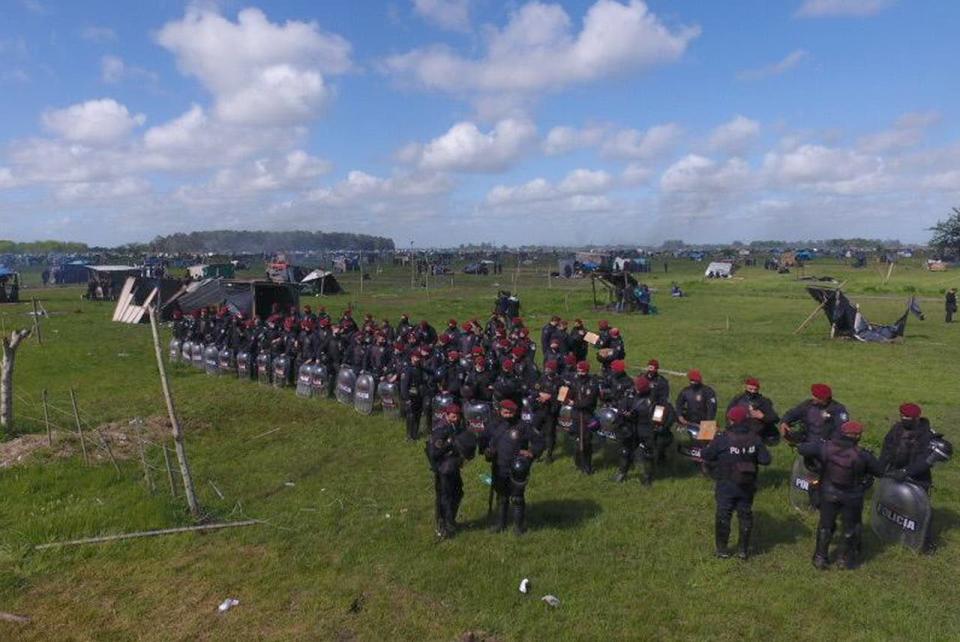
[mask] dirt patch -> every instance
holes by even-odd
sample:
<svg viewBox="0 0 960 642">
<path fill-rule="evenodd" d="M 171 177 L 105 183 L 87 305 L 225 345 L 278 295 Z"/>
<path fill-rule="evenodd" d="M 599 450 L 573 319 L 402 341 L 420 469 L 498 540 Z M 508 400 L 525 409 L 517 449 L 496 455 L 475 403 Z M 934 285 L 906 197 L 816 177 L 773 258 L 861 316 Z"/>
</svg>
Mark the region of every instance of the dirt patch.
<svg viewBox="0 0 960 642">
<path fill-rule="evenodd" d="M 478 630 L 479 631 L 469 631 L 465 632 L 458 637 L 458 642 L 500 642 L 501 639 L 492 634 L 487 632 Z"/>
<path fill-rule="evenodd" d="M 171 442 L 171 427 L 168 419 L 160 416 L 145 418 L 142 422 L 131 421 L 106 423 L 95 429 L 84 428 L 84 439 L 88 455 L 92 461 L 99 462 L 109 461 L 106 444 L 117 460 L 139 457 L 139 439 L 141 434 L 146 447 Z M 48 445 L 47 434 L 27 434 L 0 444 L 0 468 L 7 468 L 12 466 L 53 461 L 78 455 L 82 451 L 79 437 L 75 432 L 53 431 L 53 446 Z"/>
</svg>

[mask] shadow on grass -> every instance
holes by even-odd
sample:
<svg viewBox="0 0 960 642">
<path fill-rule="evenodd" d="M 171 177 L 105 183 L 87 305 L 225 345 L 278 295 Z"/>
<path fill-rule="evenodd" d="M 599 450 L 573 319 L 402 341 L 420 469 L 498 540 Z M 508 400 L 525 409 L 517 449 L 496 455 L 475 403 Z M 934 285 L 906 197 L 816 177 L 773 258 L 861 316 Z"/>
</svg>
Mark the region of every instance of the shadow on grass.
<svg viewBox="0 0 960 642">
<path fill-rule="evenodd" d="M 527 504 L 527 525 L 532 530 L 543 528 L 553 528 L 563 530 L 575 528 L 584 522 L 598 516 L 602 509 L 597 502 L 587 499 L 568 499 L 564 500 L 546 500 Z"/>
<path fill-rule="evenodd" d="M 755 532 L 753 546 L 754 554 L 762 554 L 770 552 L 780 545 L 790 545 L 802 540 L 809 540 L 812 548 L 813 544 L 813 532 L 799 514 L 792 513 L 782 516 L 760 511 L 754 513 Z"/>
<path fill-rule="evenodd" d="M 960 528 L 960 514 L 951 509 L 934 506 L 931 528 L 933 529 L 932 541 L 935 549 L 941 548 L 945 546 L 942 536 L 947 532 L 954 529 Z"/>
</svg>

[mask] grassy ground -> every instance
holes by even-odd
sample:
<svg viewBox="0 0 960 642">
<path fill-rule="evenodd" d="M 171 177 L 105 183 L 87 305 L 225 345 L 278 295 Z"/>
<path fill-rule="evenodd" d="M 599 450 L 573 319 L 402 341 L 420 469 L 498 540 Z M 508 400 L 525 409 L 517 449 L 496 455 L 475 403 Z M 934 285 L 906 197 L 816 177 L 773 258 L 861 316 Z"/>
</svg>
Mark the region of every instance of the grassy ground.
<svg viewBox="0 0 960 642">
<path fill-rule="evenodd" d="M 612 484 L 614 453 L 607 453 L 593 478 L 576 475 L 569 458 L 535 466 L 528 494 L 530 532 L 524 537 L 488 535 L 483 529 L 486 507 L 485 464 L 476 460 L 464 469 L 466 496 L 461 518 L 471 527 L 451 542 L 435 543 L 432 531 L 432 483 L 420 445 L 404 444 L 401 425 L 379 416 L 364 418 L 330 401 L 296 399 L 293 394 L 175 368 L 172 377 L 201 503 L 215 520 L 255 518 L 266 524 L 207 535 L 180 535 L 69 549 L 33 551 L 31 546 L 47 541 L 190 524 L 181 501 L 170 497 L 161 467 L 154 471 L 157 492 L 148 492 L 137 460 L 86 466 L 77 457 L 0 469 L 0 610 L 31 615 L 31 625 L 0 623 L 1 639 L 454 639 L 471 630 L 504 639 L 825 639 L 959 639 L 957 570 L 960 566 L 960 474 L 954 462 L 936 470 L 934 500 L 939 549 L 933 557 L 920 557 L 865 536 L 866 565 L 856 573 L 816 572 L 809 563 L 816 517 L 789 509 L 786 498 L 791 451 L 780 445 L 756 499 L 756 556 L 746 564 L 712 558 L 713 487 L 680 459 L 651 487 Z M 815 306 L 793 276 L 745 268 L 734 281 L 701 282 L 702 264 L 671 262 L 670 270 L 644 279 L 659 289 L 657 317 L 618 317 L 632 365 L 656 356 L 667 369 L 699 367 L 725 403 L 746 375 L 758 376 L 781 412 L 805 397 L 811 381 L 824 380 L 868 428 L 866 442 L 878 444 L 902 400 L 915 400 L 954 443 L 960 442 L 958 327 L 942 323 L 942 290 L 959 280 L 953 273 L 930 274 L 915 265 L 898 266 L 888 284 L 877 266 L 855 271 L 839 264 L 813 262 L 805 273 L 837 277 L 872 321 L 893 322 L 913 292 L 922 298 L 928 321 L 909 320 L 906 342 L 893 346 L 830 340 L 822 317 L 798 337 L 792 331 Z M 22 431 L 43 432 L 40 392 L 48 389 L 56 425 L 70 429 L 68 388 L 76 387 L 86 426 L 164 414 L 147 327 L 109 323 L 112 305 L 82 302 L 79 288 L 24 291 L 40 298 L 51 315 L 44 323 L 44 346 L 27 343 L 18 356 L 17 407 Z M 512 288 L 513 274 L 433 282 L 430 291 L 411 290 L 408 273 L 389 270 L 365 284 L 363 296 L 348 276 L 348 295 L 325 299 L 332 312 L 347 307 L 396 319 L 403 311 L 435 321 L 487 314 L 499 283 Z M 553 312 L 594 323 L 609 314 L 592 311 L 589 281 L 554 282 L 549 289 L 544 271 L 527 267 L 517 280 L 525 317 L 537 330 Z M 29 324 L 28 304 L 0 308 L 5 329 Z M 679 301 L 664 295 L 675 279 L 691 294 Z M 225 615 L 216 615 L 216 605 L 229 596 L 242 603 Z M 523 576 L 533 581 L 532 598 L 516 591 Z M 548 592 L 563 602 L 554 610 L 537 599 Z M 153 446 L 147 457 L 160 467 L 160 450 Z"/>
</svg>

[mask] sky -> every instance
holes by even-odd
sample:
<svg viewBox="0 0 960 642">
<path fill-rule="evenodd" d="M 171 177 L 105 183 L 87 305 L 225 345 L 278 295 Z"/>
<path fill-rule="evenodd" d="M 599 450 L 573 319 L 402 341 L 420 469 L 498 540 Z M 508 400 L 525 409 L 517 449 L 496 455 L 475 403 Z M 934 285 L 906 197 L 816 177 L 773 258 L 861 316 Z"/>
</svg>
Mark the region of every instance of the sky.
<svg viewBox="0 0 960 642">
<path fill-rule="evenodd" d="M 656 244 L 668 238 L 693 243 L 862 237 L 926 242 L 931 225 L 960 203 L 960 45 L 955 36 L 960 3 L 935 0 L 646 0 L 497 1 L 493 0 L 285 0 L 241 2 L 0 0 L 0 239 L 56 239 L 108 245 L 147 241 L 158 235 L 209 229 L 346 231 L 390 236 L 401 247 L 453 246 L 474 242 L 519 245 Z"/>
</svg>

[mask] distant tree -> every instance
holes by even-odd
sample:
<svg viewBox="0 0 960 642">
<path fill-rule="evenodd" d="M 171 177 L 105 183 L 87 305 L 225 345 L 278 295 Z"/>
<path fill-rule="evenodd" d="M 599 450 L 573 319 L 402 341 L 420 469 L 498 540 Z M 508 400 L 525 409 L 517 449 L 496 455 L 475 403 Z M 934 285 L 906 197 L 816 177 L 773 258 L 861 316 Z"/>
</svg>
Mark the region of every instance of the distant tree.
<svg viewBox="0 0 960 642">
<path fill-rule="evenodd" d="M 0 430 L 8 435 L 15 433 L 13 405 L 14 393 L 13 376 L 16 352 L 23 340 L 30 336 L 31 331 L 26 329 L 12 332 L 9 338 L 5 336 L 0 337 Z"/>
<path fill-rule="evenodd" d="M 960 208 L 954 206 L 952 209 L 953 213 L 947 217 L 945 221 L 938 221 L 936 225 L 928 229 L 934 233 L 930 241 L 930 245 L 936 248 L 943 254 L 951 254 L 956 256 L 960 256 Z"/>
</svg>

